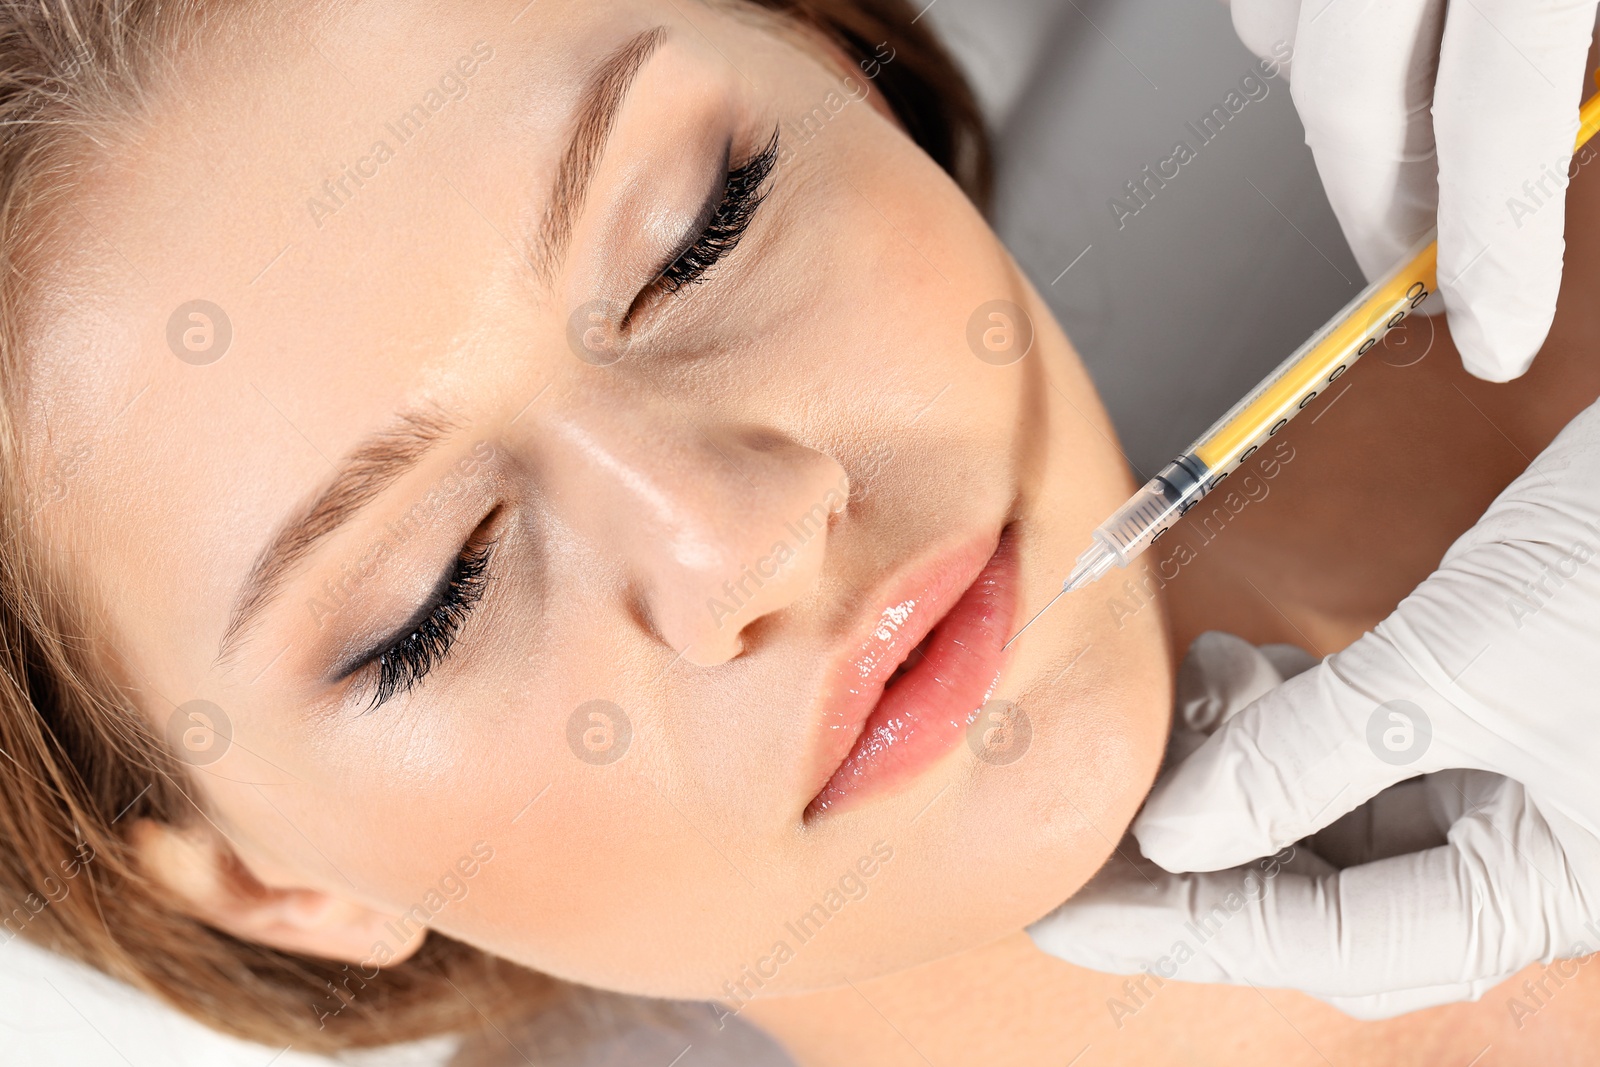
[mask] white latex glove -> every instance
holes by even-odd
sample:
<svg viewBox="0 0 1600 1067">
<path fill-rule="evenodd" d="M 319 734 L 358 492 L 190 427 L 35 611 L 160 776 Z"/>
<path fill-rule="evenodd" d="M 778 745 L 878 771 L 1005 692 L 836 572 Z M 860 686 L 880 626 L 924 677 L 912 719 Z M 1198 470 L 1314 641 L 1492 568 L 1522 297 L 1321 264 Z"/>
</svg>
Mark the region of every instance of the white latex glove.
<svg viewBox="0 0 1600 1067">
<path fill-rule="evenodd" d="M 1277 676 L 1295 672 L 1233 639 L 1198 641 L 1180 677 L 1179 722 L 1169 751 L 1182 762 L 1158 783 L 1131 829 L 1147 862 L 1125 852 L 1073 899 L 1029 929 L 1042 949 L 1081 965 L 1125 974 L 1148 969 L 1161 978 L 1298 988 L 1368 1019 L 1477 996 L 1530 963 L 1600 951 L 1600 407 L 1599 403 L 1580 414 L 1449 550 L 1438 569 L 1370 634 L 1272 689 Z M 1186 759 L 1188 727 L 1216 729 Z M 1196 693 L 1196 658 L 1212 667 Z"/>
<path fill-rule="evenodd" d="M 1292 49 L 1290 89 L 1329 199 L 1359 264 L 1369 280 L 1395 266 L 1438 219 L 1439 283 L 1454 340 L 1470 373 L 1492 381 L 1510 380 L 1525 372 L 1547 334 L 1555 309 L 1564 252 L 1564 193 L 1576 132 L 1597 0 L 1230 0 L 1235 29 L 1246 46 L 1264 58 Z"/>
</svg>

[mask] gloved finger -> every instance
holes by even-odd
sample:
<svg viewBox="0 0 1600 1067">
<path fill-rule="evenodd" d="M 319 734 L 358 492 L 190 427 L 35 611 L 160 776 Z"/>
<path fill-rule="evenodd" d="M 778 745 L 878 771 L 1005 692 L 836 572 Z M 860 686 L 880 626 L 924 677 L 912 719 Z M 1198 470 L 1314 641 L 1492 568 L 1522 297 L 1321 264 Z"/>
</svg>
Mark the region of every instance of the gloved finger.
<svg viewBox="0 0 1600 1067">
<path fill-rule="evenodd" d="M 1429 777 L 1403 781 L 1382 791 L 1366 803 L 1336 820 L 1307 840 L 1311 848 L 1337 870 L 1443 845 L 1449 828 Z"/>
<path fill-rule="evenodd" d="M 1233 27 L 1241 42 L 1255 55 L 1275 67 L 1277 76 L 1289 79 L 1301 4 L 1300 0 L 1231 0 L 1230 11 Z"/>
<path fill-rule="evenodd" d="M 1353 680 L 1339 670 L 1344 657 L 1376 645 L 1380 654 L 1389 652 L 1380 635 L 1368 634 L 1342 653 L 1282 684 L 1227 721 L 1180 765 L 1158 781 L 1131 828 L 1144 854 L 1169 871 L 1204 871 L 1231 868 L 1308 837 L 1399 781 L 1438 769 L 1462 758 L 1446 741 L 1452 712 L 1434 696 L 1426 712 L 1400 695 L 1427 701 L 1426 686 L 1407 675 L 1405 662 L 1391 655 Z"/>
<path fill-rule="evenodd" d="M 1571 953 L 1586 903 L 1583 887 L 1549 825 L 1518 783 L 1484 772 L 1454 771 L 1433 777 L 1443 807 L 1459 812 L 1444 846 L 1315 877 L 1284 871 L 1254 892 L 1238 870 L 1193 883 L 1205 892 L 1170 896 L 1173 939 L 1166 955 L 1205 955 L 1212 979 L 1293 988 L 1372 1013 L 1470 995 L 1533 961 Z"/>
<path fill-rule="evenodd" d="M 1314 666 L 1318 662 L 1303 651 L 1294 669 L 1284 669 L 1286 646 L 1257 646 L 1237 636 L 1219 631 L 1205 631 L 1194 639 L 1180 664 L 1175 681 L 1174 704 L 1174 728 L 1197 734 L 1201 740 L 1215 731 L 1219 725 L 1279 685 L 1288 677 Z"/>
<path fill-rule="evenodd" d="M 1449 7 L 1433 103 L 1438 157 L 1439 282 L 1455 343 L 1469 372 L 1491 381 L 1508 381 L 1524 373 L 1544 340 L 1554 314 L 1562 268 L 1565 190 L 1585 78 L 1585 65 L 1596 14 L 1596 0 L 1475 0 Z"/>
<path fill-rule="evenodd" d="M 1342 867 L 1447 845 L 1450 826 L 1468 812 L 1477 810 L 1505 786 L 1501 776 L 1475 771 L 1448 770 L 1397 784 L 1315 836 L 1310 843 L 1321 856 Z M 1517 972 L 1513 970 L 1501 974 L 1417 988 L 1392 990 L 1359 997 L 1320 997 L 1346 1015 L 1365 1020 L 1385 1019 L 1439 1005 L 1480 999 L 1482 995 Z"/>
<path fill-rule="evenodd" d="M 1078 894 L 1026 929 L 1040 950 L 1076 965 L 1109 973 L 1129 974 L 1159 969 L 1162 977 L 1202 983 L 1237 982 L 1240 976 L 1220 968 L 1216 960 L 1195 948 L 1222 918 L 1240 912 L 1247 898 L 1260 896 L 1268 882 L 1292 876 L 1310 880 L 1337 872 L 1308 849 L 1291 848 L 1253 864 L 1230 871 L 1196 874 L 1170 874 L 1141 856 L 1128 841 Z"/>
<path fill-rule="evenodd" d="M 1075 897 L 1027 929 L 1040 950 L 1079 966 L 1115 974 L 1146 973 L 1163 980 L 1301 989 L 1358 1019 L 1380 1019 L 1443 1004 L 1475 999 L 1520 967 L 1487 977 L 1453 979 L 1407 973 L 1404 960 L 1410 955 L 1427 956 L 1435 947 L 1422 930 L 1393 945 L 1395 959 L 1368 951 L 1341 951 L 1335 936 L 1338 920 L 1325 911 L 1326 902 L 1338 895 L 1338 873 L 1297 873 L 1291 860 L 1269 879 L 1259 865 L 1225 872 L 1175 875 L 1156 870 L 1147 879 L 1123 866 L 1111 879 L 1097 878 Z M 1350 923 L 1365 922 L 1369 915 L 1349 915 Z M 1308 853 L 1299 848 L 1295 860 Z"/>
<path fill-rule="evenodd" d="M 1353 1018 L 1368 1021 L 1386 1019 L 1440 1005 L 1480 999 L 1484 994 L 1517 972 L 1513 971 L 1488 978 L 1421 988 L 1385 992 L 1363 997 L 1322 997 L 1318 998 Z"/>
<path fill-rule="evenodd" d="M 1066 903 L 1026 929 L 1037 946 L 1047 953 L 1081 967 L 1116 974 L 1146 973 L 1164 980 L 1299 989 L 1360 1018 L 1379 1018 L 1471 997 L 1483 983 L 1448 980 L 1404 987 L 1410 976 L 1387 970 L 1389 959 L 1375 960 L 1370 952 L 1343 954 L 1329 943 L 1326 901 L 1337 892 L 1338 872 L 1301 873 L 1287 862 L 1270 878 L 1258 865 L 1221 872 L 1174 874 L 1156 870 L 1146 877 L 1125 867 L 1097 878 Z M 1413 942 L 1395 947 L 1426 952 L 1430 945 Z M 1331 973 L 1361 967 L 1361 975 Z"/>
<path fill-rule="evenodd" d="M 1440 34 L 1444 22 L 1445 0 L 1389 0 L 1383 3 L 1324 2 L 1303 5 L 1296 34 L 1291 93 L 1331 204 L 1360 267 L 1369 280 L 1392 269 L 1434 224 L 1436 193 L 1432 103 Z"/>
</svg>

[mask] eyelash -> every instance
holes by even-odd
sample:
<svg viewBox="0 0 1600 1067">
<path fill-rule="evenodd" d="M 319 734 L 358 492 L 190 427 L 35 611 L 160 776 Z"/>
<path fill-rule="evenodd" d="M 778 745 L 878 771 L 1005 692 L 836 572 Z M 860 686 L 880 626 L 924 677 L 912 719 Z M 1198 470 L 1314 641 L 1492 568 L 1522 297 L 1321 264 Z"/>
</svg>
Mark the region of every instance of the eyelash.
<svg viewBox="0 0 1600 1067">
<path fill-rule="evenodd" d="M 748 161 L 728 172 L 721 200 L 706 226 L 691 245 L 657 276 L 651 287 L 666 294 L 676 293 L 688 285 L 698 284 L 717 263 L 732 252 L 749 227 L 757 210 L 767 194 L 761 188 L 774 169 L 779 152 L 779 136 L 776 128 L 766 146 Z"/>
<path fill-rule="evenodd" d="M 369 712 L 415 687 L 448 655 L 463 625 L 480 601 L 489 578 L 487 571 L 494 542 L 468 547 L 458 557 L 439 603 L 413 631 L 370 659 L 367 667 L 377 675 L 368 707 Z M 703 281 L 710 270 L 737 247 L 767 194 L 762 188 L 777 163 L 780 136 L 775 129 L 766 146 L 748 161 L 728 172 L 721 199 L 707 224 L 691 245 L 662 270 L 651 286 L 668 295 Z"/>
<path fill-rule="evenodd" d="M 408 692 L 448 655 L 462 627 L 481 599 L 489 579 L 488 568 L 495 542 L 489 541 L 477 546 L 467 545 L 455 561 L 438 604 L 415 629 L 368 661 L 368 669 L 377 674 L 367 712 L 373 711 L 397 695 Z"/>
</svg>

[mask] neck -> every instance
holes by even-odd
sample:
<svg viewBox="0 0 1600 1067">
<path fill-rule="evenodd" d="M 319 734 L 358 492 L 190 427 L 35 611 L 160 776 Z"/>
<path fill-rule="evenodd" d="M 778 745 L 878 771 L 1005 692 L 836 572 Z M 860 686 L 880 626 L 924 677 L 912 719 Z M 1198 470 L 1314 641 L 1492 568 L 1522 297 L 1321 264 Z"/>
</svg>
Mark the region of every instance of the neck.
<svg viewBox="0 0 1600 1067">
<path fill-rule="evenodd" d="M 1083 971 L 1047 957 L 1021 932 L 997 942 L 903 972 L 822 992 L 757 1000 L 746 1009 L 745 1016 L 781 1042 L 802 1067 L 854 1067 L 865 1062 L 880 1067 L 927 1067 L 931 1063 L 983 1063 L 991 1067 L 1066 1063 L 1089 1043 L 1106 1041 L 1117 1030 L 1107 1005 L 1112 998 L 1125 998 L 1120 986 L 1129 979 Z"/>
<path fill-rule="evenodd" d="M 975 1063 L 990 1067 L 1084 1067 L 1105 1063 L 1184 1064 L 1199 1067 L 1265 1062 L 1285 1067 L 1326 1067 L 1329 1062 L 1418 1066 L 1471 1058 L 1488 1035 L 1513 1032 L 1499 1010 L 1465 1004 L 1376 1023 L 1358 1023 L 1310 997 L 1282 990 L 1186 983 L 1145 974 L 1113 975 L 1083 970 L 1046 956 L 1021 931 L 998 942 L 899 973 L 822 992 L 756 1000 L 742 1014 L 785 1046 L 799 1067 L 913 1067 Z M 1586 1027 L 1590 1004 L 1574 997 L 1572 1028 Z M 1559 1027 L 1544 1032 L 1565 1041 Z"/>
</svg>

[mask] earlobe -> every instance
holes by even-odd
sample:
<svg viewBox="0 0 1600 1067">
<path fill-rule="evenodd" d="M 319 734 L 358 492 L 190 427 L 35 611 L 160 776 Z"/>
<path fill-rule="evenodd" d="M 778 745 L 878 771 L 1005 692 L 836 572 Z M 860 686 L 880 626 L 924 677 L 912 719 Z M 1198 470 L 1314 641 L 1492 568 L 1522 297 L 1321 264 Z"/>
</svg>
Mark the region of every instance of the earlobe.
<svg viewBox="0 0 1600 1067">
<path fill-rule="evenodd" d="M 268 886 L 250 870 L 230 845 L 207 826 L 182 828 L 142 818 L 129 831 L 143 873 L 174 896 L 173 904 L 206 923 L 237 937 L 291 953 L 369 966 L 391 965 L 409 957 L 421 946 L 427 930 L 396 923 L 400 916 L 318 888 Z M 410 930 L 405 941 L 396 945 L 395 930 Z"/>
</svg>

